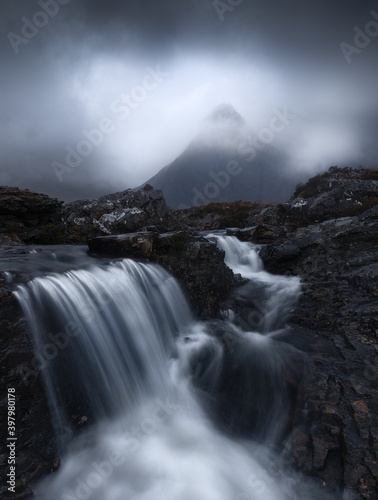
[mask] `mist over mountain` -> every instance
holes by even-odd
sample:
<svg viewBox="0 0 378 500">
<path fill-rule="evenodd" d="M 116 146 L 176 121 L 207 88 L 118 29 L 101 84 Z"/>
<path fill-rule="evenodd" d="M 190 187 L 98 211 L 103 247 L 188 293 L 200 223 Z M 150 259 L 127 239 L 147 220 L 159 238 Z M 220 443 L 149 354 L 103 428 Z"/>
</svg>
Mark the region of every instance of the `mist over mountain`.
<svg viewBox="0 0 378 500">
<path fill-rule="evenodd" d="M 156 189 L 161 189 L 169 206 L 176 209 L 189 207 L 213 202 L 224 202 L 237 200 L 250 201 L 282 201 L 288 197 L 298 179 L 289 167 L 289 158 L 286 153 L 275 148 L 270 143 L 278 131 L 285 127 L 287 118 L 284 114 L 277 110 L 271 121 L 271 128 L 264 129 L 257 135 L 247 124 L 242 116 L 229 104 L 221 104 L 203 121 L 201 129 L 182 154 L 146 182 Z"/>
<path fill-rule="evenodd" d="M 200 122 L 220 103 L 230 101 L 256 132 L 266 127 L 272 116 L 272 110 L 287 107 L 295 111 L 297 118 L 271 144 L 294 158 L 298 165 L 293 167 L 305 179 L 334 165 L 376 168 L 378 104 L 376 97 L 378 32 L 378 9 L 374 1 L 331 2 L 324 0 L 312 3 L 295 0 L 284 4 L 276 0 L 237 1 L 163 0 L 158 3 L 150 0 L 102 2 L 98 0 L 3 0 L 1 4 L 0 31 L 3 42 L 0 46 L 0 58 L 2 66 L 0 116 L 0 184 L 42 192 L 66 201 L 96 197 L 119 190 L 138 186 L 180 155 L 197 132 Z M 72 150 L 81 157 L 72 163 Z M 101 127 L 105 122 L 107 133 L 102 135 Z"/>
</svg>

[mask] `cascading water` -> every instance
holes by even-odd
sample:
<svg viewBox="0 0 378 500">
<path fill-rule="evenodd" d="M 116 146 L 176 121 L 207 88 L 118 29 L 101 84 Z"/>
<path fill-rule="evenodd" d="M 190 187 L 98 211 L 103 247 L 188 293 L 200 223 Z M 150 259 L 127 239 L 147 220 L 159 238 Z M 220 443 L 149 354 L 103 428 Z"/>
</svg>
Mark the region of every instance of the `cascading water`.
<svg viewBox="0 0 378 500">
<path fill-rule="evenodd" d="M 208 234 L 208 238 L 216 241 L 219 248 L 225 251 L 225 263 L 233 270 L 235 274 L 240 274 L 245 278 L 251 280 L 251 285 L 247 287 L 247 293 L 250 297 L 254 295 L 258 297 L 259 306 L 258 311 L 260 319 L 258 326 L 252 317 L 253 326 L 259 331 L 267 333 L 275 330 L 285 325 L 288 315 L 295 305 L 298 299 L 301 287 L 299 278 L 273 275 L 265 271 L 261 260 L 258 254 L 259 246 L 246 242 L 241 242 L 235 237 L 212 234 Z"/>
<path fill-rule="evenodd" d="M 126 260 L 107 267 L 74 271 L 33 280 L 27 287 L 20 287 L 17 295 L 33 332 L 37 350 L 49 361 L 52 339 L 61 343 L 61 351 L 44 372 L 46 384 L 59 434 L 67 424 L 61 413 L 62 404 L 55 389 L 62 381 L 66 387 L 75 387 L 78 396 L 90 406 L 96 419 L 121 413 L 133 406 L 140 404 L 146 394 L 159 394 L 166 391 L 166 378 L 167 363 L 175 348 L 173 335 L 191 321 L 190 310 L 178 285 L 172 277 L 158 267 Z"/>
<path fill-rule="evenodd" d="M 125 260 L 114 264 L 35 279 L 16 292 L 34 336 L 41 358 L 46 359 L 46 347 L 53 340 L 62 344 L 58 354 L 51 355 L 42 372 L 59 434 L 65 433 L 70 424 L 64 408 L 80 404 L 90 414 L 88 430 L 68 441 L 59 470 L 35 487 L 35 498 L 42 500 L 254 500 L 261 498 L 273 500 L 324 498 L 314 487 L 285 468 L 281 458 L 269 446 L 282 431 L 282 421 L 293 390 L 286 378 L 296 354 L 294 348 L 254 331 L 243 331 L 227 321 L 199 323 L 192 320 L 188 306 L 178 284 L 170 275 L 158 266 Z M 251 251 L 246 262 L 243 244 L 231 240 L 218 238 L 218 244 L 234 246 L 240 252 L 232 257 L 227 247 L 226 260 L 233 258 L 235 272 L 243 265 L 243 275 L 269 277 Z M 285 294 L 282 285 L 269 290 L 278 294 L 277 303 Z M 266 278 L 267 287 L 276 282 L 273 278 Z M 289 288 L 297 294 L 300 288 L 291 284 Z M 253 265 L 248 264 L 250 257 L 254 259 Z"/>
</svg>

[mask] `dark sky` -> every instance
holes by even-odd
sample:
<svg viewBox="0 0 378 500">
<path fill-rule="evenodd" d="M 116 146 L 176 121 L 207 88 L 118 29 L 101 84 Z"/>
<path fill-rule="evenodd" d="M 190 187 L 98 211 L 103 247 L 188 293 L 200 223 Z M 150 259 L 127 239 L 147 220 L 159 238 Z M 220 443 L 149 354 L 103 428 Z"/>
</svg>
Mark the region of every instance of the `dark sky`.
<svg viewBox="0 0 378 500">
<path fill-rule="evenodd" d="M 283 131 L 275 134 L 274 145 L 287 150 L 293 158 L 293 167 L 311 173 L 331 165 L 377 165 L 378 95 L 378 2 L 325 0 L 315 2 L 266 0 L 115 0 L 111 1 L 77 0 L 2 0 L 0 27 L 1 153 L 0 184 L 32 189 L 68 200 L 93 196 L 137 186 L 179 155 L 197 132 L 202 121 L 219 103 L 231 103 L 257 133 L 268 126 L 275 112 L 288 109 L 293 117 Z"/>
</svg>

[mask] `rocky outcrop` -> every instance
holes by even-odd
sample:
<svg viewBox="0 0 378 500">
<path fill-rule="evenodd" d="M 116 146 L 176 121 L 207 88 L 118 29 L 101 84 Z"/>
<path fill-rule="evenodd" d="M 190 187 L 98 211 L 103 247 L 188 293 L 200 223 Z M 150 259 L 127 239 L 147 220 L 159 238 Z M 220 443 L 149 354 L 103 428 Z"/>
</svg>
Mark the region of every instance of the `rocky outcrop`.
<svg viewBox="0 0 378 500">
<path fill-rule="evenodd" d="M 88 241 L 91 252 L 136 258 L 147 258 L 153 262 L 162 265 L 176 277 L 186 291 L 188 299 L 196 316 L 202 319 L 211 317 L 215 318 L 220 316 L 220 303 L 232 289 L 240 285 L 243 280 L 239 277 L 235 277 L 231 270 L 224 264 L 224 252 L 216 247 L 215 243 L 209 241 L 201 237 L 195 237 L 189 232 L 178 232 L 162 234 L 145 232 L 126 235 L 97 237 Z"/>
<path fill-rule="evenodd" d="M 154 190 L 151 186 L 147 185 L 142 189 L 132 189 L 104 196 L 96 200 L 82 200 L 69 203 L 63 207 L 63 215 L 67 230 L 67 241 L 71 243 L 85 243 L 89 238 L 104 235 L 131 233 L 153 225 L 157 231 L 165 231 L 172 226 L 171 211 L 167 206 L 161 191 Z"/>
<path fill-rule="evenodd" d="M 14 240 L 15 236 L 25 243 L 42 244 L 54 244 L 63 243 L 64 239 L 64 225 L 62 221 L 61 207 L 63 202 L 60 202 L 45 195 L 10 187 L 0 187 L 0 236 L 8 240 Z"/>
<path fill-rule="evenodd" d="M 52 427 L 52 420 L 41 378 L 41 374 L 28 331 L 26 323 L 19 305 L 12 292 L 15 284 L 7 284 L 7 276 L 1 273 L 0 280 L 0 322 L 1 326 L 0 347 L 0 383 L 2 390 L 0 407 L 4 420 L 0 428 L 0 438 L 2 443 L 7 443 L 7 429 L 5 418 L 7 411 L 7 388 L 15 388 L 16 404 L 15 410 L 16 416 L 16 435 L 17 439 L 16 452 L 17 459 L 16 468 L 17 473 L 16 494 L 7 492 L 7 485 L 4 479 L 0 486 L 0 498 L 13 498 L 19 500 L 31 497 L 31 485 L 37 480 L 58 467 L 59 459 L 56 455 L 57 445 Z M 7 462 L 8 452 L 0 456 L 1 470 L 9 472 L 9 466 Z"/>
<path fill-rule="evenodd" d="M 290 201 L 265 208 L 257 208 L 251 211 L 246 226 L 254 228 L 250 239 L 259 243 L 270 243 L 301 227 L 337 218 L 359 215 L 378 204 L 378 174 L 376 170 L 366 170 L 340 169 L 332 166 L 325 174 L 315 176 L 305 184 L 297 187 L 294 195 Z"/>
<path fill-rule="evenodd" d="M 351 498 L 377 499 L 378 477 L 377 457 L 378 441 L 378 313 L 377 305 L 378 287 L 378 206 L 358 216 L 332 220 L 301 228 L 261 250 L 261 256 L 268 270 L 275 273 L 299 275 L 303 281 L 303 293 L 291 325 L 296 334 L 291 341 L 309 354 L 312 375 L 305 385 L 303 399 L 305 411 L 299 411 L 293 437 L 293 456 L 296 467 L 306 473 L 318 477 L 324 487 L 332 490 L 344 488 L 351 493 Z"/>
<path fill-rule="evenodd" d="M 22 242 L 28 244 L 37 244 L 86 243 L 89 238 L 101 235 L 121 234 L 133 232 L 146 228 L 161 231 L 177 228 L 177 224 L 160 191 L 157 191 L 147 184 L 143 189 L 129 189 L 125 191 L 104 196 L 96 200 L 80 200 L 65 205 L 61 202 L 44 195 L 16 188 L 0 187 L 0 245 L 18 244 Z"/>
</svg>

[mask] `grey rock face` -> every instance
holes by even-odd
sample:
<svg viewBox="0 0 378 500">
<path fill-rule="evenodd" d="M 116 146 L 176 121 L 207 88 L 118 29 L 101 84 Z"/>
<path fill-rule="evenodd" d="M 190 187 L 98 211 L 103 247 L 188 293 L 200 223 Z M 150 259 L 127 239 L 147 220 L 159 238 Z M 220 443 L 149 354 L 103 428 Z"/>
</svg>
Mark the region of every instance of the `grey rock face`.
<svg viewBox="0 0 378 500">
<path fill-rule="evenodd" d="M 57 454 L 57 442 L 54 435 L 51 416 L 37 360 L 27 326 L 20 307 L 12 292 L 16 284 L 8 284 L 5 275 L 0 273 L 0 322 L 1 326 L 0 347 L 0 384 L 3 389 L 0 402 L 4 416 L 7 403 L 7 395 L 6 388 L 14 388 L 16 397 L 17 475 L 16 494 L 12 494 L 12 498 L 19 500 L 31 497 L 31 484 L 58 467 L 59 461 Z M 0 498 L 9 498 L 5 480 L 0 486 Z M 7 438 L 7 427 L 4 423 L 0 428 L 0 438 L 4 444 Z M 9 469 L 5 462 L 7 456 L 4 452 L 2 468 L 4 472 Z"/>
<path fill-rule="evenodd" d="M 312 178 L 306 185 L 297 187 L 295 194 L 288 202 L 251 211 L 246 225 L 255 228 L 254 241 L 261 243 L 270 243 L 301 227 L 333 219 L 359 215 L 378 204 L 378 180 L 375 180 L 376 175 L 363 169 L 357 170 L 331 168 L 327 173 Z"/>
<path fill-rule="evenodd" d="M 137 231 L 146 226 L 156 225 L 159 230 L 165 231 L 169 223 L 170 210 L 167 206 L 161 192 L 153 189 L 147 184 L 143 189 L 135 190 L 130 189 L 125 191 L 104 196 L 96 200 L 82 200 L 69 203 L 63 207 L 63 215 L 67 228 L 67 241 L 75 243 L 85 243 L 87 239 L 102 235 L 121 234 Z"/>
<path fill-rule="evenodd" d="M 298 412 L 293 437 L 293 460 L 297 468 L 308 474 L 319 478 L 324 485 L 332 490 L 344 488 L 352 494 L 351 498 L 375 498 L 378 484 L 377 454 L 378 436 L 378 314 L 377 307 L 378 285 L 378 206 L 358 216 L 331 220 L 301 228 L 263 248 L 261 254 L 266 267 L 270 272 L 300 275 L 303 281 L 303 294 L 291 325 L 296 333 L 292 340 L 302 350 L 308 353 L 313 374 L 304 387 L 303 402 L 307 412 Z"/>
</svg>

